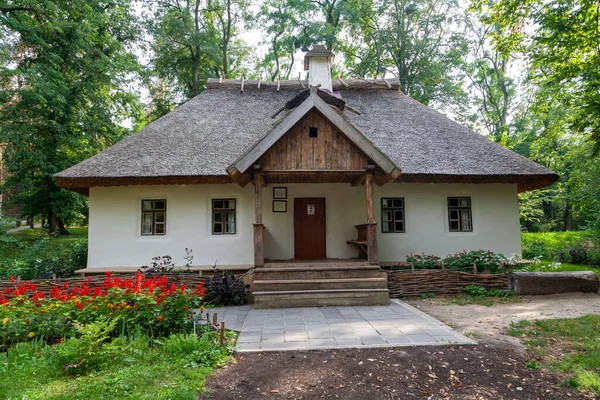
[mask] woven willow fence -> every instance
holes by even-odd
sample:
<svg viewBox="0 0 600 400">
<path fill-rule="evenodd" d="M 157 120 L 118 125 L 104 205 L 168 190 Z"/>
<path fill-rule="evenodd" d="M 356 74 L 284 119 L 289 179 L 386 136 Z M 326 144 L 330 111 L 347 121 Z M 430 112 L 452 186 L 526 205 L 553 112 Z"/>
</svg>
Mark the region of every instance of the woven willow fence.
<svg viewBox="0 0 600 400">
<path fill-rule="evenodd" d="M 426 293 L 451 294 L 461 293 L 463 288 L 470 285 L 478 285 L 488 289 L 504 289 L 508 288 L 508 281 L 506 275 L 502 274 L 479 274 L 469 273 L 452 270 L 393 270 L 388 272 L 388 287 L 391 298 L 395 298 L 415 296 Z"/>
</svg>

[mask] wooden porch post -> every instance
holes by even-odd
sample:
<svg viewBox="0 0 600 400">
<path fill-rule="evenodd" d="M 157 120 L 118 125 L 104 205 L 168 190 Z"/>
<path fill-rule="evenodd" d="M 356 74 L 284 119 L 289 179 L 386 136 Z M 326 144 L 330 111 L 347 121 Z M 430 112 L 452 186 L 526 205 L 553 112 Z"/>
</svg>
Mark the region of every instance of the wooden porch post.
<svg viewBox="0 0 600 400">
<path fill-rule="evenodd" d="M 254 261 L 255 267 L 260 267 L 264 266 L 264 225 L 262 221 L 262 189 L 264 185 L 262 173 L 258 172 L 255 175 L 254 183 L 255 187 L 255 223 L 253 224 L 254 232 Z"/>
<path fill-rule="evenodd" d="M 373 191 L 373 174 L 372 170 L 367 170 L 365 178 L 366 199 L 367 213 L 367 242 L 368 262 L 372 265 L 379 265 L 378 254 L 377 237 L 376 233 L 377 225 L 375 221 Z"/>
</svg>

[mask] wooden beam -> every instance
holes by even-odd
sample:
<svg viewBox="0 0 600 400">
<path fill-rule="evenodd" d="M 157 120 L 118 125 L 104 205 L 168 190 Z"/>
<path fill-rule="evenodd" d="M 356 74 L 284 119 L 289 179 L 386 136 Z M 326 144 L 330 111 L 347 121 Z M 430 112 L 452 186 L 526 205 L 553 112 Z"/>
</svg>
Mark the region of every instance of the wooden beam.
<svg viewBox="0 0 600 400">
<path fill-rule="evenodd" d="M 262 192 L 264 181 L 262 174 L 263 173 L 257 172 L 254 179 L 255 193 L 255 223 L 253 224 L 254 232 L 254 261 L 255 267 L 260 267 L 264 266 L 264 225 L 262 219 Z"/>
<path fill-rule="evenodd" d="M 227 173 L 231 178 L 234 182 L 238 183 L 241 187 L 245 187 L 250 181 L 251 180 L 248 174 L 244 174 L 239 171 L 235 166 L 232 166 L 226 169 Z"/>
<path fill-rule="evenodd" d="M 366 208 L 367 206 L 367 242 L 368 262 L 372 265 L 378 265 L 379 262 L 378 257 L 378 249 L 376 232 L 377 228 L 377 223 L 375 222 L 373 190 L 373 174 L 372 170 L 368 170 L 365 174 Z"/>
</svg>

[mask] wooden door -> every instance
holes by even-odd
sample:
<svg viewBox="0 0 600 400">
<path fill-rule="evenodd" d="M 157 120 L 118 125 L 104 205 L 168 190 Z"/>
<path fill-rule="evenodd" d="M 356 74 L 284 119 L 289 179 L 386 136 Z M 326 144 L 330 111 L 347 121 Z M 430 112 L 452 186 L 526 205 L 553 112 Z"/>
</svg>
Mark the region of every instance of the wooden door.
<svg viewBox="0 0 600 400">
<path fill-rule="evenodd" d="M 321 259 L 326 258 L 325 219 L 325 198 L 294 198 L 294 240 L 295 258 L 304 259 Z"/>
</svg>

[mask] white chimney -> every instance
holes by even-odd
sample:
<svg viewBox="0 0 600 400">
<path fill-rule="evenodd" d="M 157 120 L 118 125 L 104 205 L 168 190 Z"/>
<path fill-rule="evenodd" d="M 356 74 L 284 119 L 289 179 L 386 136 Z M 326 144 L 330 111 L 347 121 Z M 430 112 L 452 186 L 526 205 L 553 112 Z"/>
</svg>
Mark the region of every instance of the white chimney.
<svg viewBox="0 0 600 400">
<path fill-rule="evenodd" d="M 306 53 L 305 58 L 305 64 L 304 69 L 309 71 L 309 86 L 316 86 L 320 85 L 320 88 L 328 90 L 332 93 L 331 67 L 334 56 L 332 52 L 323 45 L 314 45 L 311 50 Z"/>
</svg>

